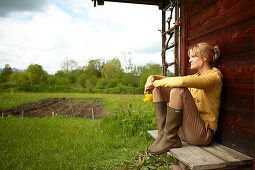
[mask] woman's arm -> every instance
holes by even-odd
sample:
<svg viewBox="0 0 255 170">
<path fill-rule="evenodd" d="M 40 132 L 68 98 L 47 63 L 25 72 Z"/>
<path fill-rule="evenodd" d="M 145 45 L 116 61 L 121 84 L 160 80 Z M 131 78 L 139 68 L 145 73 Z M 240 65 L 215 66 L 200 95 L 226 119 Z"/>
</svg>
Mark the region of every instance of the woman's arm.
<svg viewBox="0 0 255 170">
<path fill-rule="evenodd" d="M 208 90 L 212 88 L 216 85 L 221 81 L 222 81 L 220 75 L 216 74 L 211 74 L 200 76 L 192 76 L 174 77 L 170 77 L 159 80 L 154 81 L 153 85 L 156 87 L 162 86 L 165 87 L 181 87 L 196 88 L 201 89 Z"/>
<path fill-rule="evenodd" d="M 154 88 L 154 84 L 153 84 L 155 80 L 160 80 L 166 78 L 164 76 L 156 75 L 150 75 L 147 79 L 147 80 L 145 85 L 144 94 L 151 93 L 152 93 L 152 92 Z"/>
</svg>

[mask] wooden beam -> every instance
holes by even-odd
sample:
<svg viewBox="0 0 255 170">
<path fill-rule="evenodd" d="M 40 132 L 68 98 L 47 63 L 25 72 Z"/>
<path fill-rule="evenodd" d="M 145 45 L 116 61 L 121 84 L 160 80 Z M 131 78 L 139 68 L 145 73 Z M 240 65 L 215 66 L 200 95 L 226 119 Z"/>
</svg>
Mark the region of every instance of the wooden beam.
<svg viewBox="0 0 255 170">
<path fill-rule="evenodd" d="M 96 0 L 98 1 L 98 5 L 104 5 L 104 0 Z"/>
<path fill-rule="evenodd" d="M 152 0 L 103 0 L 105 1 L 114 2 L 129 3 L 141 4 L 150 5 L 158 5 L 158 1 Z"/>
<path fill-rule="evenodd" d="M 180 41 L 180 59 L 181 75 L 183 76 L 187 75 L 187 0 L 182 0 L 181 4 L 180 13 L 181 18 L 180 23 L 181 23 L 180 32 L 181 36 Z"/>
<path fill-rule="evenodd" d="M 165 47 L 166 39 L 166 35 L 164 34 L 162 34 L 162 54 L 161 52 L 162 58 L 162 75 L 165 76 L 166 76 L 167 69 L 166 62 L 166 58 L 165 60 L 166 54 L 164 50 L 163 50 Z M 166 15 L 165 17 L 166 12 L 164 11 L 162 11 L 162 33 L 166 32 L 165 31 Z M 165 6 L 164 1 L 163 2 L 163 6 Z"/>
<path fill-rule="evenodd" d="M 179 26 L 175 25 L 175 44 L 174 42 L 175 46 L 175 61 L 174 59 L 175 63 L 175 76 L 180 76 L 179 71 Z M 175 22 L 179 22 L 179 0 L 176 1 L 175 12 Z"/>
</svg>

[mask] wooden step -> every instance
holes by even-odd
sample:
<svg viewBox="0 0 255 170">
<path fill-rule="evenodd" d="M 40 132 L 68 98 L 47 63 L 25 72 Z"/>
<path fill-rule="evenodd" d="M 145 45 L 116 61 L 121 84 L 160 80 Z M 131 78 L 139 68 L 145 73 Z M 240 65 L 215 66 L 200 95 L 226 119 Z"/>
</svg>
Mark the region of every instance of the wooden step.
<svg viewBox="0 0 255 170">
<path fill-rule="evenodd" d="M 170 149 L 169 153 L 174 156 L 177 160 L 177 164 L 184 169 L 195 169 L 193 170 L 202 169 L 224 169 L 222 168 L 230 169 L 232 168 L 239 169 L 235 167 L 240 167 L 250 165 L 252 165 L 254 159 L 250 157 L 234 150 L 222 145 L 217 143 L 213 143 L 207 146 L 197 146 L 191 145 L 186 142 L 183 142 L 182 148 L 178 148 Z M 152 131 L 148 131 L 148 133 L 152 138 L 156 139 L 157 135 L 157 130 L 150 130 Z"/>
</svg>

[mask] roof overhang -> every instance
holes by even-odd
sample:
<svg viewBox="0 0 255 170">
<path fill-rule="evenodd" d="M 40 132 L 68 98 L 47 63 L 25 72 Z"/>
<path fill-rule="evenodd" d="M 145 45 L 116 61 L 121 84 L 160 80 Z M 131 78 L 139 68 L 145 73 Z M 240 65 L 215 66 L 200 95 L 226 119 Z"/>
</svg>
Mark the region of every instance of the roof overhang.
<svg viewBox="0 0 255 170">
<path fill-rule="evenodd" d="M 150 5 L 155 5 L 159 7 L 159 9 L 162 9 L 163 3 L 163 1 L 161 0 L 91 0 L 94 1 L 94 5 L 95 7 L 97 2 L 98 5 L 104 5 L 104 2 L 112 2 L 127 3 L 139 4 Z M 166 3 L 165 5 L 167 5 Z"/>
</svg>

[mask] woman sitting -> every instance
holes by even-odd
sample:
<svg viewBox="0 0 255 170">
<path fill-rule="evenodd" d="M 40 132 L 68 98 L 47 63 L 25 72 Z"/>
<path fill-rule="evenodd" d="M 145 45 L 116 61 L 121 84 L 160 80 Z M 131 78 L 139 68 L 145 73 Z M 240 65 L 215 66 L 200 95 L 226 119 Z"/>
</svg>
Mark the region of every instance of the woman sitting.
<svg viewBox="0 0 255 170">
<path fill-rule="evenodd" d="M 211 142 L 212 136 L 216 130 L 218 121 L 222 83 L 222 79 L 223 77 L 219 69 L 213 67 L 214 64 L 219 57 L 220 53 L 218 46 L 212 47 L 210 44 L 202 42 L 189 48 L 188 53 L 190 65 L 192 70 L 197 70 L 197 73 L 193 75 L 177 77 L 167 77 L 155 75 L 152 75 L 148 77 L 145 87 L 145 94 L 149 93 L 153 93 L 153 98 L 158 131 L 157 139 L 154 142 L 149 148 L 150 154 L 162 154 L 168 151 L 172 148 L 177 148 L 182 146 L 181 140 L 185 141 L 193 145 L 207 145 Z"/>
</svg>

